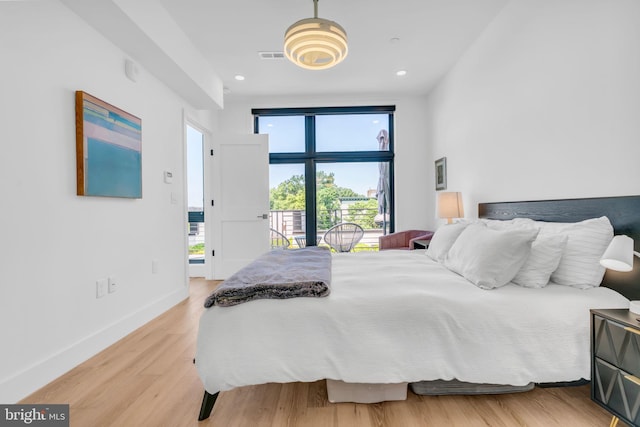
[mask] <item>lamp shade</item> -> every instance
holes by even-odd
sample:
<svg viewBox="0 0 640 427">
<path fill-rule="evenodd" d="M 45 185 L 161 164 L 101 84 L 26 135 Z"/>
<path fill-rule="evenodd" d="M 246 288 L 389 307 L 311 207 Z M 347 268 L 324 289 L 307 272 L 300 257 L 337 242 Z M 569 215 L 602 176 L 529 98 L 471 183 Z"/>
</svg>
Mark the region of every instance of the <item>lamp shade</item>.
<svg viewBox="0 0 640 427">
<path fill-rule="evenodd" d="M 286 30 L 284 40 L 284 53 L 289 60 L 300 67 L 313 70 L 318 70 L 332 67 L 344 60 L 348 54 L 347 36 L 346 31 L 338 23 L 317 17 L 317 0 L 314 0 L 314 17 L 297 21 Z"/>
<path fill-rule="evenodd" d="M 303 68 L 316 70 L 330 68 L 342 61 L 347 56 L 348 50 L 346 33 L 340 25 L 332 21 L 319 18 L 309 18 L 297 22 L 287 29 L 285 34 L 284 53 L 290 61 Z"/>
<path fill-rule="evenodd" d="M 459 192 L 440 192 L 438 195 L 438 216 L 441 218 L 447 218 L 450 224 L 452 218 L 460 218 L 464 216 L 464 212 L 462 198 L 462 194 Z"/>
<path fill-rule="evenodd" d="M 601 265 L 609 269 L 624 272 L 628 272 L 633 269 L 634 243 L 633 239 L 625 235 L 618 235 L 613 238 L 600 261 Z"/>
</svg>

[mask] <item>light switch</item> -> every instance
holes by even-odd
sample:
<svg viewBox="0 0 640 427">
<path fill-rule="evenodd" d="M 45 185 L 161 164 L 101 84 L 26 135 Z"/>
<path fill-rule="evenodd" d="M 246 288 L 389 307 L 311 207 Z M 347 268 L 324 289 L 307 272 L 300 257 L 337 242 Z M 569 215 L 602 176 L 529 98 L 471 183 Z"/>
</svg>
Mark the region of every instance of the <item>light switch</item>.
<svg viewBox="0 0 640 427">
<path fill-rule="evenodd" d="M 108 293 L 113 293 L 116 291 L 117 287 L 116 282 L 117 284 L 117 281 L 115 277 L 111 276 L 109 277 L 108 278 Z"/>
<path fill-rule="evenodd" d="M 126 58 L 125 63 L 125 74 L 131 81 L 136 82 L 139 74 L 139 70 L 137 66 L 132 60 Z"/>
<path fill-rule="evenodd" d="M 96 283 L 96 298 L 101 298 L 105 296 L 107 292 L 108 284 L 108 280 L 106 279 L 101 279 L 103 280 L 98 280 Z"/>
</svg>

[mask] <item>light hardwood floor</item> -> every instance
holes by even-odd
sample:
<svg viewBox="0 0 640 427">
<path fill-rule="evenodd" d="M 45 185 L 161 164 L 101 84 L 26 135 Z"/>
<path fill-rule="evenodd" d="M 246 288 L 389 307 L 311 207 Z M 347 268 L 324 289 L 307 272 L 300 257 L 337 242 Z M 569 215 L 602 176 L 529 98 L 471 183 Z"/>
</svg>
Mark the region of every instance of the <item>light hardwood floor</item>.
<svg viewBox="0 0 640 427">
<path fill-rule="evenodd" d="M 191 297 L 25 399 L 20 403 L 70 403 L 71 427 L 116 426 L 120 427 L 163 426 L 171 427 L 186 426 L 258 426 L 262 427 L 301 426 L 377 426 L 390 427 L 491 426 L 537 426 L 544 427 L 563 426 L 608 426 L 612 417 L 589 399 L 589 386 L 537 389 L 524 393 L 489 396 L 418 396 L 409 392 L 407 401 L 366 405 L 346 403 L 332 404 L 328 402 L 324 380 L 312 383 L 274 384 L 245 387 L 221 393 L 210 418 L 201 422 L 197 421 L 203 390 L 193 363 L 198 319 L 203 309 L 203 300 L 218 282 L 195 279 L 191 281 Z"/>
</svg>

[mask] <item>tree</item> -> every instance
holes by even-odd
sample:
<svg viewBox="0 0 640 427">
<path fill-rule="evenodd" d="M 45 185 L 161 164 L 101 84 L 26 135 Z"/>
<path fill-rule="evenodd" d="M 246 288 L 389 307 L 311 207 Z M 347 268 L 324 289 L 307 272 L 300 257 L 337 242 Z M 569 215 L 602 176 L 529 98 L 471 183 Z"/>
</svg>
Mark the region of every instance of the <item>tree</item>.
<svg viewBox="0 0 640 427">
<path fill-rule="evenodd" d="M 289 179 L 284 181 L 274 188 L 270 189 L 270 210 L 302 210 L 305 206 L 305 192 L 304 175 L 294 175 Z"/>
<path fill-rule="evenodd" d="M 338 193 L 335 187 L 320 187 L 317 191 L 317 196 L 316 200 L 317 206 L 317 225 L 318 229 L 323 229 L 325 230 L 340 222 L 340 219 L 336 217 L 335 213 L 340 209 L 340 203 L 338 197 Z"/>
<path fill-rule="evenodd" d="M 316 172 L 316 181 L 317 225 L 319 229 L 327 229 L 343 220 L 340 215 L 336 215 L 336 212 L 340 210 L 340 199 L 348 197 L 363 197 L 351 189 L 342 187 L 338 187 L 335 183 L 335 174 L 322 171 Z M 270 210 L 305 210 L 305 184 L 304 175 L 295 175 L 290 178 L 282 182 L 277 187 L 270 189 Z M 374 216 L 377 204 L 372 211 Z"/>
<path fill-rule="evenodd" d="M 316 185 L 318 189 L 323 188 L 331 187 L 335 187 L 335 178 L 334 173 L 331 173 L 327 175 L 324 171 L 317 171 L 316 174 Z"/>
<path fill-rule="evenodd" d="M 346 216 L 347 221 L 356 223 L 367 229 L 380 228 L 376 224 L 374 220 L 377 213 L 378 203 L 376 199 L 371 199 L 364 201 L 358 201 L 348 206 L 348 212 Z"/>
</svg>

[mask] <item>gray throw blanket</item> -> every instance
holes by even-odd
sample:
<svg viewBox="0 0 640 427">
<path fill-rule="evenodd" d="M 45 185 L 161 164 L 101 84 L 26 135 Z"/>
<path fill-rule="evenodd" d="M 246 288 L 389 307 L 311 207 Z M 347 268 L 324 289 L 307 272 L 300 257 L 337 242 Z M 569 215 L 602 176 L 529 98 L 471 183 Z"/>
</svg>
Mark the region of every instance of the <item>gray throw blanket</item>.
<svg viewBox="0 0 640 427">
<path fill-rule="evenodd" d="M 257 299 L 284 299 L 298 297 L 323 297 L 329 295 L 330 291 L 331 269 L 331 254 L 329 248 L 313 246 L 299 249 L 273 250 L 262 255 L 223 282 L 205 301 L 205 309 L 214 305 L 221 306 L 231 306 Z"/>
</svg>

